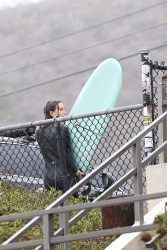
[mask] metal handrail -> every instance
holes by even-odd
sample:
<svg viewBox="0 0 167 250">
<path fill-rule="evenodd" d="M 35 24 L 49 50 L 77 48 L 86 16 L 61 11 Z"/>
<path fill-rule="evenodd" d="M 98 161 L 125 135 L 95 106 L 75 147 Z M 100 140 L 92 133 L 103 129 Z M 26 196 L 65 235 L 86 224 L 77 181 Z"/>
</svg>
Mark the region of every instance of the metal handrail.
<svg viewBox="0 0 167 250">
<path fill-rule="evenodd" d="M 142 201 L 167 197 L 167 192 L 160 192 L 162 193 L 158 193 L 143 195 L 141 195 L 133 197 L 125 197 L 120 199 L 116 199 L 101 201 L 92 204 L 92 203 L 83 204 L 70 206 L 66 206 L 59 208 L 55 208 L 48 210 L 42 210 L 34 212 L 21 213 L 21 214 L 8 215 L 0 217 L 0 222 L 10 221 L 20 219 L 25 219 L 33 217 L 37 215 L 43 216 L 43 221 L 45 217 L 46 218 L 49 219 L 49 215 L 57 214 L 66 212 L 75 211 L 82 209 L 91 209 L 101 207 L 113 206 L 121 204 L 131 203 L 133 202 Z M 78 236 L 79 235 L 72 235 L 56 237 L 51 237 L 50 240 L 51 243 L 56 243 L 67 242 L 76 240 L 80 240 L 99 237 L 112 235 L 116 234 L 120 234 L 132 232 L 145 231 L 152 230 L 156 228 L 158 224 L 154 223 L 153 224 L 141 225 L 135 225 L 131 228 L 127 227 L 117 228 L 118 229 L 100 230 L 95 232 L 83 233 Z M 19 249 L 23 247 L 34 247 L 39 245 L 40 244 L 44 245 L 44 240 L 42 239 L 37 239 L 39 240 L 34 240 L 15 243 L 11 243 L 7 245 L 3 246 L 0 246 L 0 250 L 4 250 L 15 249 L 16 246 L 18 250 Z M 44 227 L 47 227 L 48 223 L 44 223 Z"/>
<path fill-rule="evenodd" d="M 4 222 L 22 219 L 27 219 L 32 218 L 38 215 L 39 216 L 47 215 L 52 214 L 60 214 L 60 213 L 76 211 L 83 209 L 92 209 L 104 207 L 113 206 L 124 204 L 135 203 L 133 202 L 142 201 L 156 199 L 167 197 L 167 191 L 165 192 L 161 192 L 149 194 L 132 196 L 122 197 L 121 196 L 121 200 L 116 198 L 100 201 L 98 201 L 94 203 L 88 203 L 73 205 L 67 206 L 63 206 L 54 208 L 47 210 L 43 209 L 43 210 L 29 212 L 25 212 L 14 214 L 0 216 L 0 222 Z"/>
<path fill-rule="evenodd" d="M 107 159 L 93 170 L 87 176 L 81 180 L 65 193 L 59 198 L 46 208 L 46 210 L 48 210 L 57 206 L 58 206 L 64 202 L 81 187 L 84 185 L 94 177 L 106 167 L 119 157 L 120 155 L 130 148 L 137 144 L 146 134 L 152 130 L 162 122 L 164 121 L 167 116 L 167 111 L 166 111 L 148 126 L 147 128 L 140 132 L 114 153 Z M 137 167 L 136 167 L 131 170 L 123 177 L 109 188 L 92 202 L 92 204 L 96 202 L 106 198 L 127 180 L 133 176 L 137 174 Z M 21 229 L 15 234 L 2 244 L 6 245 L 21 237 L 21 236 L 35 225 L 42 218 L 39 216 L 37 216 L 28 223 Z M 162 152 L 167 145 L 167 142 L 164 142 L 161 146 L 145 159 L 142 163 L 142 167 L 144 167 L 153 157 L 153 156 L 157 155 Z M 90 208 L 86 210 L 84 209 L 82 210 L 69 221 L 69 226 L 71 227 L 73 225 L 84 216 L 92 209 Z M 53 235 L 62 235 L 65 229 L 61 228 Z"/>
</svg>

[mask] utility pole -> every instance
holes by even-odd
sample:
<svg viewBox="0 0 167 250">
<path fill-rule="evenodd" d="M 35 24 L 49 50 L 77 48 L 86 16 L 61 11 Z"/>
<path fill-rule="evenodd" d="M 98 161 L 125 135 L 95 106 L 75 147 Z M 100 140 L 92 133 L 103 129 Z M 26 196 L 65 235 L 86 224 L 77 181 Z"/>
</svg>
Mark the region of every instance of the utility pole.
<svg viewBox="0 0 167 250">
<path fill-rule="evenodd" d="M 143 50 L 139 53 L 141 53 L 141 68 L 142 84 L 143 102 L 143 111 L 144 121 L 143 126 L 144 124 L 144 130 L 152 121 L 152 116 L 151 97 L 151 78 L 150 71 L 149 54 L 148 50 Z M 152 153 L 153 149 L 153 133 L 151 130 L 145 137 L 145 152 L 146 156 L 147 156 Z"/>
</svg>

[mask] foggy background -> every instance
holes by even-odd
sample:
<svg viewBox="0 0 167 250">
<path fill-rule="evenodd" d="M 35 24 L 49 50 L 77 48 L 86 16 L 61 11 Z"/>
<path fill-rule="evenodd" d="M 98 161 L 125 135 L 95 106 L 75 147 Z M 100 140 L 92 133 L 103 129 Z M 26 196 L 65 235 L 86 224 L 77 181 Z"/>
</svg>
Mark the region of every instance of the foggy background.
<svg viewBox="0 0 167 250">
<path fill-rule="evenodd" d="M 123 74 L 123 85 L 117 106 L 121 106 L 142 103 L 142 95 L 140 53 L 141 49 L 148 49 L 150 52 L 150 59 L 153 61 L 167 61 L 167 36 L 166 32 L 167 24 L 167 1 L 157 0 L 141 0 L 137 1 L 131 0 L 83 0 L 72 1 L 66 0 L 43 0 L 37 4 L 19 5 L 13 8 L 6 8 L 0 9 L 0 126 L 29 122 L 43 119 L 43 107 L 47 101 L 56 99 L 60 100 L 64 103 L 67 115 L 70 111 L 81 90 L 95 68 L 103 61 L 108 58 L 114 58 L 118 60 L 121 65 Z"/>
</svg>

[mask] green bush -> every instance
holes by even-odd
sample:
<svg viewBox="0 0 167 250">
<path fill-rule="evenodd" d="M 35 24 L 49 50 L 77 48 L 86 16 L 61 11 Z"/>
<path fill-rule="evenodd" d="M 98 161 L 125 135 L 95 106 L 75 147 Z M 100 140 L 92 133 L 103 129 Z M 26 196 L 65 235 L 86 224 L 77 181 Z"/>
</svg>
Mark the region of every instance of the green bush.
<svg viewBox="0 0 167 250">
<path fill-rule="evenodd" d="M 0 215 L 7 215 L 17 213 L 27 212 L 45 209 L 49 205 L 59 197 L 60 197 L 62 193 L 58 192 L 54 189 L 46 192 L 30 191 L 25 191 L 20 187 L 14 187 L 11 185 L 7 185 L 4 183 L 0 187 Z M 84 233 L 103 229 L 102 228 L 102 216 L 101 209 L 94 209 L 90 212 L 75 225 L 69 229 L 71 234 Z M 70 243 L 70 249 L 81 250 L 101 250 L 108 246 L 116 237 L 102 237 L 100 238 L 79 241 L 75 241 Z M 8 222 L 4 222 L 0 224 L 0 244 L 1 244 L 26 224 L 30 219 L 24 220 L 19 220 Z M 19 241 L 29 240 L 33 240 L 38 239 L 43 237 L 43 233 L 42 222 L 40 222 L 19 239 Z M 78 204 L 85 202 L 84 197 L 75 198 L 72 196 L 69 201 L 69 205 Z M 54 214 L 54 228 L 56 231 L 59 227 L 59 216 Z M 74 211 L 69 214 L 70 218 L 78 212 Z M 58 244 L 55 248 L 56 250 L 60 249 Z"/>
</svg>

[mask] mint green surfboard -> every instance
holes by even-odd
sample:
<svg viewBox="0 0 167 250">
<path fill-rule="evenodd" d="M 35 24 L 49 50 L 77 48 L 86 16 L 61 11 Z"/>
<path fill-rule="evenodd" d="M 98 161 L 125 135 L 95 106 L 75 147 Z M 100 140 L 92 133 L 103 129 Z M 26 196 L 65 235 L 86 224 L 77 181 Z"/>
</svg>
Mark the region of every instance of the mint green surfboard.
<svg viewBox="0 0 167 250">
<path fill-rule="evenodd" d="M 95 70 L 90 77 L 83 88 L 78 97 L 71 110 L 70 115 L 75 115 L 84 114 L 92 112 L 96 112 L 105 110 L 110 109 L 115 107 L 121 90 L 122 84 L 122 72 L 121 67 L 118 61 L 114 59 L 110 58 L 101 63 Z M 88 118 L 73 120 L 68 123 L 69 132 L 70 132 L 72 152 L 73 152 L 74 163 L 78 169 L 80 168 L 85 172 L 89 167 L 91 161 L 101 139 L 111 118 L 111 115 L 105 115 L 101 116 L 97 116 L 92 121 L 92 118 Z"/>
</svg>

